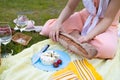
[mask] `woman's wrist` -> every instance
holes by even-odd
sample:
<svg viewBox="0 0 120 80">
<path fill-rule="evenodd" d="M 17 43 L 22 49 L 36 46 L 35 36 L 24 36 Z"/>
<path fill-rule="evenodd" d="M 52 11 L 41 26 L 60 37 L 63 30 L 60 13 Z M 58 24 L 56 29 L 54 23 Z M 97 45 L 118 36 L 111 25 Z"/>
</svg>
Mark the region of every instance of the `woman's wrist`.
<svg viewBox="0 0 120 80">
<path fill-rule="evenodd" d="M 91 40 L 96 36 L 92 34 L 90 34 L 86 35 L 86 36 L 88 40 Z"/>
<path fill-rule="evenodd" d="M 62 21 L 58 19 L 56 20 L 56 24 L 61 25 L 62 23 Z"/>
</svg>

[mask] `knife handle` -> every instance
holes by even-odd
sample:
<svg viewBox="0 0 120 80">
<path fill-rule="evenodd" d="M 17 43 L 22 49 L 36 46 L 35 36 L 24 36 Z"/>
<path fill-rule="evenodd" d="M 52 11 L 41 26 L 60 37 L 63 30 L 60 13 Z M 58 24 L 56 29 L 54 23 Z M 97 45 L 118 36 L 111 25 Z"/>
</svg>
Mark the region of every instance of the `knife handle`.
<svg viewBox="0 0 120 80">
<path fill-rule="evenodd" d="M 48 49 L 50 45 L 48 43 L 46 46 L 42 48 L 40 52 L 44 52 Z"/>
</svg>

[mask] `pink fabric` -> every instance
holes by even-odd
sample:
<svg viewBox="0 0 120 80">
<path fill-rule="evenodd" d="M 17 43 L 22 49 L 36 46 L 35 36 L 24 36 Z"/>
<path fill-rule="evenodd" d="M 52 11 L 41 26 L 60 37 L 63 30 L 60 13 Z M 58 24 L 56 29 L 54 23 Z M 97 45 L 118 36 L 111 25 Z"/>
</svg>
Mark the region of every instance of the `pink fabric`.
<svg viewBox="0 0 120 80">
<path fill-rule="evenodd" d="M 63 28 L 65 32 L 70 33 L 74 30 L 77 30 L 81 32 L 83 25 L 89 15 L 88 11 L 85 9 L 81 10 L 80 12 L 76 12 L 72 15 L 71 16 L 70 18 L 63 23 Z M 49 20 L 45 23 L 41 32 L 39 33 L 44 35 L 47 36 L 48 36 L 50 31 L 51 31 L 51 26 L 54 25 L 55 21 L 56 22 L 56 19 L 51 19 Z"/>
<path fill-rule="evenodd" d="M 118 39 L 117 30 L 117 26 L 119 22 L 120 12 L 119 10 L 119 12 L 116 16 L 115 19 L 109 28 L 103 33 L 95 37 L 90 43 L 90 44 L 95 46 L 98 51 L 98 55 L 95 57 L 104 58 L 112 58 L 114 57 L 116 52 Z M 89 15 L 89 12 L 85 9 L 81 10 L 80 12 L 76 12 L 67 20 L 63 23 L 64 32 L 65 30 L 67 33 L 71 33 L 73 30 L 77 30 L 81 32 L 83 26 L 86 20 Z M 51 31 L 51 27 L 56 21 L 56 19 L 51 19 L 47 21 L 44 26 L 40 34 L 48 36 L 50 31 Z"/>
<path fill-rule="evenodd" d="M 113 58 L 115 56 L 117 49 L 118 40 L 117 29 L 116 27 L 111 26 L 107 31 L 95 37 L 94 40 L 93 40 L 89 43 L 91 44 L 96 47 L 96 48 L 98 51 L 98 53 L 96 57 L 103 58 Z"/>
</svg>

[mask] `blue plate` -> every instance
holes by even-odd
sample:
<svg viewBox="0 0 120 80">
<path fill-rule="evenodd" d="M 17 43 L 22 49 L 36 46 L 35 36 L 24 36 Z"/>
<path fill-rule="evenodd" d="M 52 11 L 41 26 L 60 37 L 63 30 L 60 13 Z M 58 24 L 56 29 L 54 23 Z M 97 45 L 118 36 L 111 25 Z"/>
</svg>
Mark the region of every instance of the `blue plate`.
<svg viewBox="0 0 120 80">
<path fill-rule="evenodd" d="M 60 66 L 56 68 L 52 65 L 45 65 L 41 63 L 40 59 L 35 63 L 33 64 L 33 62 L 34 58 L 38 55 L 37 54 L 33 55 L 32 59 L 32 63 L 35 67 L 41 70 L 50 71 L 54 71 L 59 70 L 67 66 L 71 60 L 69 55 L 66 53 L 62 51 L 58 50 L 51 50 L 54 51 L 60 55 L 60 59 L 62 60 L 62 64 L 58 65 Z"/>
</svg>

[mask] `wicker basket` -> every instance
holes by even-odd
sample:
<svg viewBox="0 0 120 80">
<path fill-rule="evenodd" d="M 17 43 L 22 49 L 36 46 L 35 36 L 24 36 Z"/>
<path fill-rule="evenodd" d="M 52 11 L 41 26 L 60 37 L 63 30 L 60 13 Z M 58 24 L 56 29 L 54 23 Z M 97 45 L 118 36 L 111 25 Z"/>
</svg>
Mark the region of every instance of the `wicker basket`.
<svg viewBox="0 0 120 80">
<path fill-rule="evenodd" d="M 20 44 L 26 46 L 32 38 L 32 37 L 22 33 L 18 32 L 17 33 L 13 35 L 12 40 L 12 41 Z"/>
</svg>

